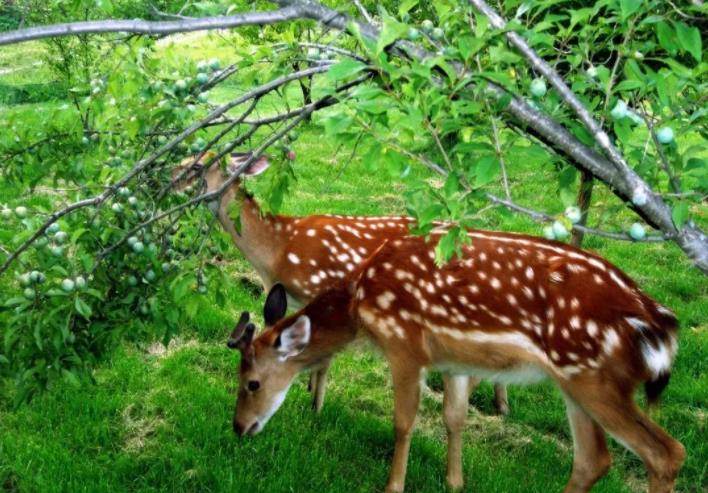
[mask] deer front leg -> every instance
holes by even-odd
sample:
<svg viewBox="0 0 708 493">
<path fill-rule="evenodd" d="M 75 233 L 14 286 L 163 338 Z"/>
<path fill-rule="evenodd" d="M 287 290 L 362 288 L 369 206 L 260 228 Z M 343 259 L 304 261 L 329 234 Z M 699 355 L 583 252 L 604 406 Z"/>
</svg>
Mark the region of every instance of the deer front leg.
<svg viewBox="0 0 708 493">
<path fill-rule="evenodd" d="M 322 366 L 312 372 L 310 380 L 310 389 L 313 393 L 313 398 L 312 409 L 318 414 L 321 410 L 323 405 L 326 389 L 328 373 L 331 362 L 331 358 L 323 362 Z"/>
<path fill-rule="evenodd" d="M 466 418 L 470 391 L 478 384 L 479 380 L 460 375 L 444 374 L 444 398 L 443 402 L 444 420 L 447 432 L 448 442 L 447 481 L 449 488 L 456 491 L 462 488 L 464 482 L 462 466 L 462 432 Z"/>
<path fill-rule="evenodd" d="M 399 493 L 404 491 L 406 471 L 412 433 L 420 399 L 421 386 L 420 379 L 421 368 L 406 362 L 395 363 L 389 360 L 391 365 L 394 390 L 394 415 L 395 443 L 393 459 L 389 478 L 385 493 Z"/>
</svg>

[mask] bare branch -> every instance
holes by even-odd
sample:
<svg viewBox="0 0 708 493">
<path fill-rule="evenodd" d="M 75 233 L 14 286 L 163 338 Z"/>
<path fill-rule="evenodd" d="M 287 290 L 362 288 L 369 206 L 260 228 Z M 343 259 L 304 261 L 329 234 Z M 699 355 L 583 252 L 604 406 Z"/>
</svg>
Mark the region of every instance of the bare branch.
<svg viewBox="0 0 708 493">
<path fill-rule="evenodd" d="M 10 44 L 51 37 L 60 37 L 81 34 L 99 34 L 125 32 L 137 34 L 160 35 L 203 30 L 223 29 L 253 25 L 264 25 L 293 20 L 303 17 L 302 9 L 298 6 L 294 5 L 277 10 L 266 12 L 254 12 L 229 16 L 222 16 L 198 18 L 182 18 L 178 20 L 166 21 L 122 20 L 110 20 L 77 22 L 35 27 L 0 33 L 0 46 Z"/>
</svg>

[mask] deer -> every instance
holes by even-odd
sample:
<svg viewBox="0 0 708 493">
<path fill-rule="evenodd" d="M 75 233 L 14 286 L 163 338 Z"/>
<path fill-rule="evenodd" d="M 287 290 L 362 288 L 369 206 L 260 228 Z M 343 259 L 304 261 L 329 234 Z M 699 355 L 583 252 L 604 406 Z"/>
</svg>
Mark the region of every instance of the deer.
<svg viewBox="0 0 708 493">
<path fill-rule="evenodd" d="M 531 383 L 544 379 L 552 379 L 563 394 L 574 445 L 573 466 L 564 493 L 586 493 L 612 466 L 604 432 L 640 457 L 648 470 L 650 493 L 670 493 L 686 454 L 684 447 L 656 424 L 635 402 L 632 395 L 641 383 L 649 405 L 655 405 L 668 383 L 677 346 L 678 321 L 673 313 L 647 296 L 625 273 L 599 256 L 563 243 L 520 234 L 475 230 L 469 232 L 472 243 L 461 247 L 461 254 L 440 267 L 435 262 L 435 248 L 442 232 L 433 232 L 428 237 L 408 236 L 387 241 L 349 276 L 317 295 L 311 302 L 286 318 L 287 296 L 278 284 L 270 290 L 264 309 L 266 327 L 258 336 L 245 311 L 230 336 L 227 345 L 241 353 L 237 401 L 232 425 L 239 437 L 258 434 L 282 404 L 294 378 L 301 371 L 330 358 L 357 337 L 367 337 L 383 350 L 393 381 L 395 445 L 386 492 L 403 492 L 410 444 L 421 393 L 421 374 L 426 368 L 444 372 L 445 391 L 443 413 L 448 439 L 447 484 L 456 491 L 462 487 L 461 432 L 466 416 L 469 387 L 467 376 L 508 383 Z"/>
<path fill-rule="evenodd" d="M 220 200 L 208 204 L 222 226 L 230 235 L 234 243 L 257 272 L 267 292 L 277 281 L 283 285 L 291 307 L 298 308 L 309 302 L 318 294 L 348 275 L 387 239 L 407 235 L 414 221 L 411 217 L 393 216 L 363 216 L 317 215 L 296 217 L 264 213 L 252 194 L 245 190 L 241 180 L 237 178 Z M 172 177 L 178 191 L 192 184 L 199 184 L 209 192 L 216 190 L 252 156 L 251 152 L 230 154 L 224 166 L 216 162 L 205 168 L 205 163 L 215 161 L 215 153 L 208 151 L 199 159 L 187 158 L 172 170 Z M 322 409 L 330 360 L 324 360 L 312 371 L 309 387 L 313 394 L 312 409 L 318 412 Z M 258 156 L 241 176 L 248 178 L 258 176 L 268 169 L 270 162 L 267 156 Z M 499 414 L 506 415 L 509 411 L 507 391 L 503 384 L 496 384 L 495 389 L 495 406 Z M 235 202 L 240 205 L 239 217 L 240 231 L 229 216 L 229 205 Z M 481 380 L 470 381 L 470 387 L 476 387 Z"/>
</svg>

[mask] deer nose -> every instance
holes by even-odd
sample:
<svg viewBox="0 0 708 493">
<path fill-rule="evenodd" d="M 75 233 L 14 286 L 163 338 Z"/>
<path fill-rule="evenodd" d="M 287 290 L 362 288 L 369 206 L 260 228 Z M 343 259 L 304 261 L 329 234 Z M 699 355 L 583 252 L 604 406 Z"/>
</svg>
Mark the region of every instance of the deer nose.
<svg viewBox="0 0 708 493">
<path fill-rule="evenodd" d="M 233 422 L 233 427 L 234 431 L 239 437 L 243 436 L 244 432 L 244 428 L 240 423 L 235 420 Z"/>
</svg>

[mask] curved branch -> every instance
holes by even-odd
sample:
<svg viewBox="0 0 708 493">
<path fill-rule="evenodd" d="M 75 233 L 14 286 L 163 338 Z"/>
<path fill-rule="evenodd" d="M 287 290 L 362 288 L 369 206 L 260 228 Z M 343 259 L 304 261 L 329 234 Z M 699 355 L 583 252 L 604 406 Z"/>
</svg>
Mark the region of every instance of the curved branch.
<svg viewBox="0 0 708 493">
<path fill-rule="evenodd" d="M 137 34 L 160 35 L 203 30 L 223 29 L 251 25 L 265 25 L 293 20 L 303 17 L 302 7 L 294 5 L 277 10 L 266 12 L 254 12 L 229 16 L 220 16 L 200 18 L 184 18 L 168 21 L 120 20 L 88 21 L 34 27 L 5 32 L 0 34 L 0 46 L 10 44 L 51 37 L 60 37 L 81 34 L 96 34 L 126 32 Z"/>
</svg>

